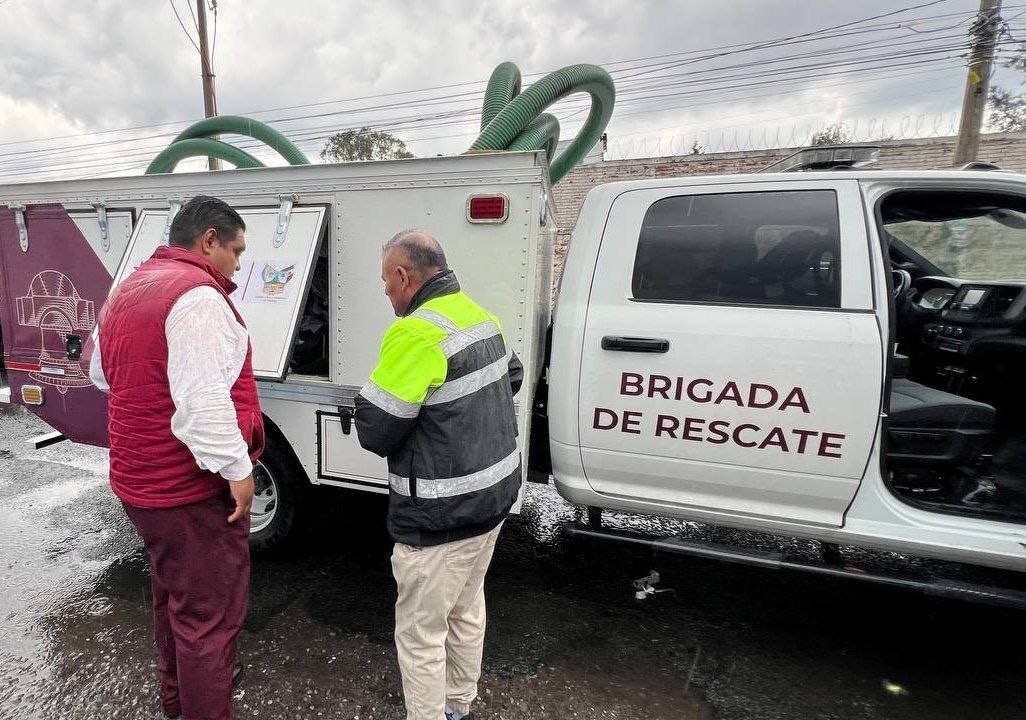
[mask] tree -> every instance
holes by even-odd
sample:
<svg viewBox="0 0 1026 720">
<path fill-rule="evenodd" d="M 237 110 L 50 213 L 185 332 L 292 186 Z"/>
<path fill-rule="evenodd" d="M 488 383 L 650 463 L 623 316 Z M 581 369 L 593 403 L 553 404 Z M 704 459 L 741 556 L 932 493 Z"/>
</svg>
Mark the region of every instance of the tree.
<svg viewBox="0 0 1026 720">
<path fill-rule="evenodd" d="M 992 88 L 989 93 L 988 102 L 989 113 L 987 123 L 993 129 L 1000 132 L 1016 132 L 1026 130 L 1026 95 L 1015 95 L 1001 88 Z"/>
<path fill-rule="evenodd" d="M 821 130 L 813 135 L 809 143 L 811 146 L 834 145 L 844 144 L 851 141 L 847 129 L 843 123 L 838 122 L 831 125 L 826 126 Z"/>
<path fill-rule="evenodd" d="M 700 147 L 696 140 L 693 144 L 689 152 L 690 155 L 699 155 L 704 154 L 705 150 L 701 145 Z"/>
<path fill-rule="evenodd" d="M 1002 132 L 1016 132 L 1026 130 L 1026 94 L 1016 94 L 999 87 L 991 87 L 988 96 L 988 114 L 987 123 L 990 128 Z M 1026 74 L 1026 43 L 1022 43 L 1011 57 L 1001 64 L 1005 67 Z M 1022 85 L 1026 85 L 1025 78 Z"/>
<path fill-rule="evenodd" d="M 320 154 L 323 160 L 334 162 L 399 159 L 413 158 L 413 154 L 408 151 L 405 142 L 386 132 L 374 131 L 368 127 L 363 127 L 358 130 L 347 130 L 330 136 Z"/>
</svg>

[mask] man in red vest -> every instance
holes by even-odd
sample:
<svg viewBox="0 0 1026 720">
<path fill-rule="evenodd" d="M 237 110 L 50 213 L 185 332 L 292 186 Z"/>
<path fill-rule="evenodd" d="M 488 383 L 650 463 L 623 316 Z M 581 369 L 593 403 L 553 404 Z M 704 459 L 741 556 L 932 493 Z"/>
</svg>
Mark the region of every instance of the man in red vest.
<svg viewBox="0 0 1026 720">
<path fill-rule="evenodd" d="M 263 448 L 264 429 L 251 360 L 252 352 L 245 324 L 229 297 L 236 287 L 231 281 L 245 247 L 245 225 L 240 215 L 220 199 L 198 196 L 186 204 L 172 220 L 169 241 L 115 289 L 101 312 L 90 372 L 93 383 L 109 394 L 110 484 L 145 544 L 150 558 L 154 624 L 161 679 L 161 702 L 165 716 L 197 720 L 233 720 L 232 691 L 236 637 L 245 619 L 249 581 L 249 512 L 254 493 L 253 464 Z"/>
</svg>

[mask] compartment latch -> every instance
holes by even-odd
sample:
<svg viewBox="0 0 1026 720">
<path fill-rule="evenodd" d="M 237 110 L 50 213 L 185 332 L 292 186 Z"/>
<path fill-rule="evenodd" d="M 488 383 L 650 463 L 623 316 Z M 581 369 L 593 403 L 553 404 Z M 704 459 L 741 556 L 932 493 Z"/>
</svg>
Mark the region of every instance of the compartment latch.
<svg viewBox="0 0 1026 720">
<path fill-rule="evenodd" d="M 9 207 L 13 212 L 19 236 L 19 242 L 22 252 L 27 253 L 29 248 L 29 241 L 25 216 L 25 207 L 22 205 L 13 205 Z"/>
<path fill-rule="evenodd" d="M 298 196 L 294 194 L 283 194 L 278 196 L 280 203 L 275 232 L 272 243 L 274 248 L 279 248 L 284 244 L 287 234 L 292 210 L 295 203 L 298 202 Z"/>
<path fill-rule="evenodd" d="M 111 244 L 106 207 L 103 203 L 91 203 L 97 214 L 97 219 L 101 237 L 101 244 L 104 252 L 109 252 Z"/>
<path fill-rule="evenodd" d="M 169 210 L 161 241 L 161 245 L 168 245 L 169 241 L 170 231 L 173 219 L 181 209 L 183 202 L 179 199 L 174 200 L 169 200 Z"/>
</svg>

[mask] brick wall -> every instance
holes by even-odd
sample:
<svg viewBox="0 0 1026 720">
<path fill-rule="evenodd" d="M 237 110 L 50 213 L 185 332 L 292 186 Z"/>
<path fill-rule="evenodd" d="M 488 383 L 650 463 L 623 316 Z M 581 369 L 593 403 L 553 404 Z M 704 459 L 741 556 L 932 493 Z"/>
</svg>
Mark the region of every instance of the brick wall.
<svg viewBox="0 0 1026 720">
<path fill-rule="evenodd" d="M 603 162 L 578 167 L 554 187 L 553 194 L 557 209 L 556 276 L 560 273 L 567 246 L 587 191 L 597 184 L 622 180 L 699 175 L 741 174 L 754 172 L 796 152 L 798 147 L 770 150 L 678 156 Z M 954 136 L 923 140 L 878 142 L 881 149 L 878 167 L 886 169 L 937 169 L 950 167 L 955 144 Z M 978 158 L 982 161 L 994 162 L 1007 169 L 1026 172 L 1026 133 L 984 135 Z"/>
</svg>

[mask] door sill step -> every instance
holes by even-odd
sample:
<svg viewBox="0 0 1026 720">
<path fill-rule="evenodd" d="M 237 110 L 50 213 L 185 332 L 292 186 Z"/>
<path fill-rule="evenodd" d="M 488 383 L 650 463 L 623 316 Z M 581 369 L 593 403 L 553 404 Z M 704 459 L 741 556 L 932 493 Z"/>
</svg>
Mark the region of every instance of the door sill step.
<svg viewBox="0 0 1026 720">
<path fill-rule="evenodd" d="M 823 561 L 818 562 L 794 558 L 780 552 L 741 548 L 714 543 L 698 542 L 677 537 L 657 537 L 634 532 L 586 525 L 578 522 L 566 526 L 563 532 L 570 538 L 615 541 L 648 547 L 654 550 L 681 554 L 778 570 L 791 570 L 879 584 L 921 592 L 933 596 L 1026 610 L 1026 592 L 1013 589 L 974 584 L 959 580 L 936 577 L 920 577 L 882 572 L 848 563 Z"/>
</svg>

